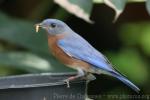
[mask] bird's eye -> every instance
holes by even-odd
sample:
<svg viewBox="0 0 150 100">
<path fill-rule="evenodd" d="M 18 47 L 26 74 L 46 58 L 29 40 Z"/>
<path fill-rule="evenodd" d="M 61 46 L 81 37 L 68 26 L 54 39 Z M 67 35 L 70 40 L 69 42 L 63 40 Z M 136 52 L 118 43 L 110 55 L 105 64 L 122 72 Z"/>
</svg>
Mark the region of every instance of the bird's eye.
<svg viewBox="0 0 150 100">
<path fill-rule="evenodd" d="M 51 27 L 54 28 L 56 27 L 56 24 L 55 23 L 51 23 Z"/>
</svg>

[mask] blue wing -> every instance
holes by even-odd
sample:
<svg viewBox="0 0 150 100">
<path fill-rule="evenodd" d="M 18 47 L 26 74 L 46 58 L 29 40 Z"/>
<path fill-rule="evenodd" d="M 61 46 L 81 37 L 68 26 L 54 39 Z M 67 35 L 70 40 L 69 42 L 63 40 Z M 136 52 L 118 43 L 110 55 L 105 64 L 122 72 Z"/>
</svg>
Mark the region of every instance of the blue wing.
<svg viewBox="0 0 150 100">
<path fill-rule="evenodd" d="M 65 51 L 67 55 L 68 54 L 77 59 L 80 59 L 89 63 L 95 67 L 102 69 L 100 70 L 109 71 L 114 71 L 114 70 L 111 66 L 111 65 L 104 55 L 103 55 L 94 48 L 85 40 L 80 36 L 78 34 L 74 33 L 75 34 L 70 34 L 66 35 L 66 37 L 58 41 L 58 45 L 62 50 L 63 48 L 64 53 Z"/>
<path fill-rule="evenodd" d="M 138 87 L 131 82 L 125 77 L 123 76 L 113 68 L 105 56 L 103 55 L 95 49 L 85 40 L 80 36 L 78 34 L 74 33 L 70 34 L 69 34 L 64 37 L 66 38 L 61 39 L 58 41 L 58 45 L 64 52 L 70 56 L 74 57 L 74 58 L 82 60 L 89 63 L 95 67 L 100 69 L 106 72 L 110 75 L 112 75 L 112 76 L 117 78 L 124 83 L 130 87 L 137 92 L 141 91 L 140 90 Z"/>
</svg>

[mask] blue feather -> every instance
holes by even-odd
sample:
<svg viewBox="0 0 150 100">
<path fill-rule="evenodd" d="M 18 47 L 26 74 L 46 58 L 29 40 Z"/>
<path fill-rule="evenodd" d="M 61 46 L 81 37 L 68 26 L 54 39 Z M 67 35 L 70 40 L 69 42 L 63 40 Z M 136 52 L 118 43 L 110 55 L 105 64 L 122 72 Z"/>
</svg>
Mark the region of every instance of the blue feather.
<svg viewBox="0 0 150 100">
<path fill-rule="evenodd" d="M 71 55 L 76 58 L 88 62 L 93 65 L 95 65 L 95 66 L 100 68 L 100 69 L 109 71 L 113 71 L 113 68 L 109 66 L 107 65 L 109 65 L 108 61 L 104 55 L 103 55 L 95 49 L 85 40 L 80 36 L 78 34 L 74 33 L 75 34 L 70 34 L 66 35 L 66 37 L 62 39 L 61 38 L 58 42 L 58 46 L 62 49 L 63 49 L 63 51 L 70 55 Z"/>
<path fill-rule="evenodd" d="M 121 75 L 119 75 L 112 73 L 112 76 L 118 79 L 131 88 L 138 93 L 139 93 L 140 89 L 130 81 L 125 77 Z"/>
</svg>

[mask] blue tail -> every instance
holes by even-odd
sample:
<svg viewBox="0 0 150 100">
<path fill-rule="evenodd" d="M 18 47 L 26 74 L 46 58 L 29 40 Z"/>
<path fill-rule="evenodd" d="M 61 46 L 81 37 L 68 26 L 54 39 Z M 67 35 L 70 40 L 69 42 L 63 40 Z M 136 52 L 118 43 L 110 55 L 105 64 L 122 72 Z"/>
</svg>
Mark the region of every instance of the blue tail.
<svg viewBox="0 0 150 100">
<path fill-rule="evenodd" d="M 116 74 L 117 73 L 112 73 L 112 77 L 113 76 L 118 79 L 131 88 L 138 93 L 139 93 L 140 89 L 135 85 L 131 82 L 125 77 L 118 73 Z"/>
</svg>

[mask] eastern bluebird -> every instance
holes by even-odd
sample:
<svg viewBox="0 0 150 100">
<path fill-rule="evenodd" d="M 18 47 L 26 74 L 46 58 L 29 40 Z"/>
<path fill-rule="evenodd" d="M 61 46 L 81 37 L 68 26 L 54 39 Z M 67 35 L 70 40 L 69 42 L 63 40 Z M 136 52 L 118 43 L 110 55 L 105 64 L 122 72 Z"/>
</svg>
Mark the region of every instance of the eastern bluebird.
<svg viewBox="0 0 150 100">
<path fill-rule="evenodd" d="M 124 76 L 120 74 L 117 70 L 112 67 L 112 65 L 104 55 L 98 51 L 84 39 L 79 35 L 72 30 L 68 25 L 61 21 L 56 19 L 47 19 L 42 22 L 38 24 L 36 24 L 36 31 L 38 32 L 39 27 L 40 27 L 46 30 L 48 35 L 48 45 L 53 55 L 64 64 L 78 71 L 78 74 L 75 76 L 69 77 L 67 80 L 69 81 L 87 75 L 87 73 L 104 74 L 106 74 L 114 77 L 118 79 L 137 92 L 141 91 L 140 90 L 138 87 L 131 82 Z"/>
</svg>

